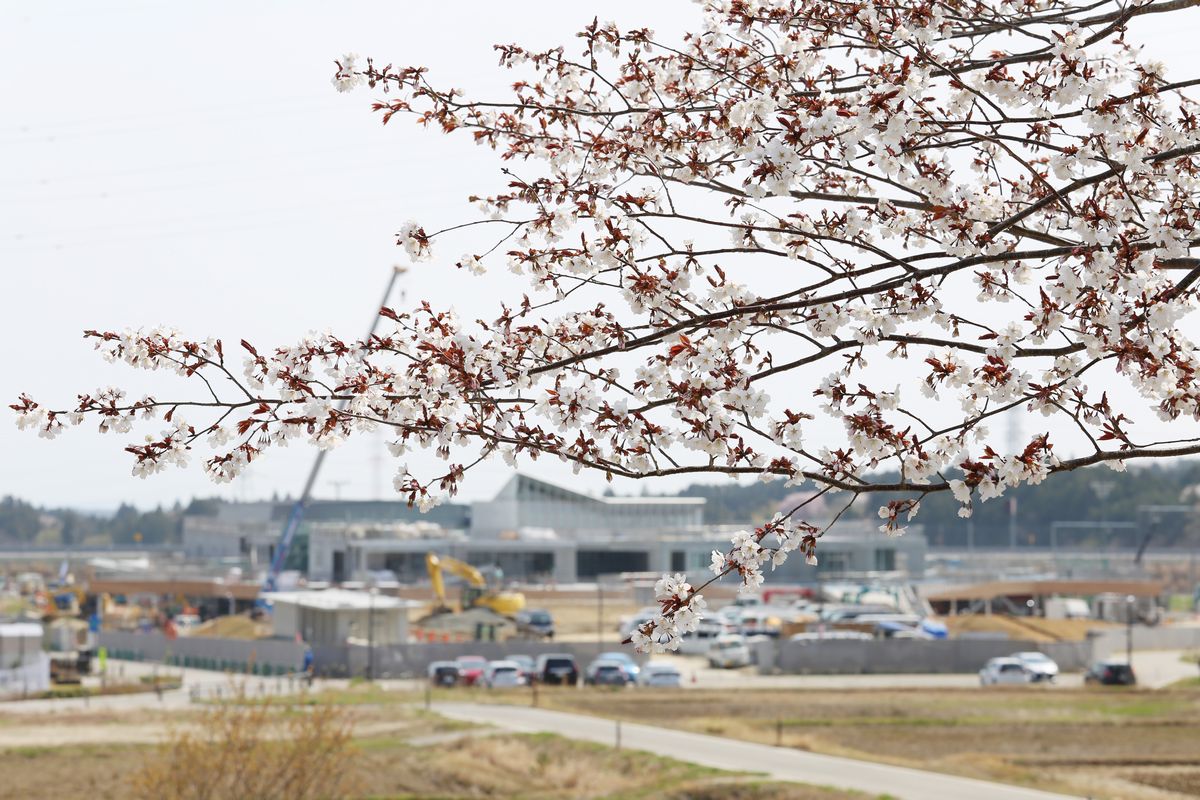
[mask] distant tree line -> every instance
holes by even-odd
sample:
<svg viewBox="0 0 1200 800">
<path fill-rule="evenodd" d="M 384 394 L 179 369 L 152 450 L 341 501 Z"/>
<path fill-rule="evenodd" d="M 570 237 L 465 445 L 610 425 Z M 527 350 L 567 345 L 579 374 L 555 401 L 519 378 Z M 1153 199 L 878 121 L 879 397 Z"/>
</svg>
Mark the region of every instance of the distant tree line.
<svg viewBox="0 0 1200 800">
<path fill-rule="evenodd" d="M 90 543 L 130 544 L 135 543 L 156 544 L 178 542 L 181 537 L 183 515 L 188 514 L 212 514 L 219 500 L 194 499 L 186 508 L 178 502 L 170 507 L 159 506 L 150 511 L 140 511 L 130 504 L 121 504 L 114 515 L 109 516 L 66 509 L 52 509 L 40 508 L 12 496 L 0 497 L 0 542 L 27 544 L 38 542 L 71 545 Z"/>
<path fill-rule="evenodd" d="M 1200 540 L 1200 525 L 1192 521 L 1200 515 L 1200 462 L 1188 460 L 1171 464 L 1157 463 L 1119 473 L 1104 467 L 1077 470 L 1038 485 L 1021 485 L 996 501 L 976 502 L 970 519 L 960 517 L 958 504 L 948 492 L 929 495 L 923 500 L 916 520 L 933 546 L 963 547 L 969 543 L 979 547 L 1007 546 L 1011 534 L 1019 545 L 1048 547 L 1054 526 L 1058 546 L 1137 546 L 1148 532 L 1155 546 L 1181 545 Z M 798 491 L 780 481 L 746 484 L 691 484 L 680 495 L 706 498 L 705 521 L 712 524 L 761 524 L 774 514 L 784 499 Z M 859 499 L 846 516 L 850 518 L 874 518 L 879 505 L 899 496 L 879 496 Z M 881 474 L 878 479 L 890 482 L 898 476 Z M 831 496 L 829 504 L 836 506 L 838 498 Z"/>
</svg>

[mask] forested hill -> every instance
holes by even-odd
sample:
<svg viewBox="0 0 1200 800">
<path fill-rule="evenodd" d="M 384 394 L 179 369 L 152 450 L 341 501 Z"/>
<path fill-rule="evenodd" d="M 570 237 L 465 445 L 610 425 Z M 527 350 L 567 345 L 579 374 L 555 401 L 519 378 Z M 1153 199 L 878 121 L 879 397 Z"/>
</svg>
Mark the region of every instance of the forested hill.
<svg viewBox="0 0 1200 800">
<path fill-rule="evenodd" d="M 0 543 L 29 545 L 34 544 L 71 545 L 96 544 L 155 544 L 179 541 L 183 515 L 210 512 L 216 501 L 197 499 L 186 508 L 179 504 L 168 508 L 161 507 L 144 512 L 123 503 L 113 515 L 92 514 L 68 509 L 44 509 L 10 496 L 0 498 Z"/>
<path fill-rule="evenodd" d="M 932 545 L 962 546 L 970 535 L 976 546 L 997 546 L 1009 543 L 1010 497 L 1016 498 L 1015 530 L 1019 544 L 1047 545 L 1053 522 L 1093 522 L 1093 527 L 1059 525 L 1059 544 L 1096 544 L 1104 541 L 1103 523 L 1135 523 L 1138 529 L 1114 526 L 1108 528 L 1122 545 L 1136 540 L 1142 530 L 1154 525 L 1158 544 L 1180 543 L 1192 529 L 1192 513 L 1153 511 L 1148 506 L 1194 506 L 1200 499 L 1200 473 L 1200 462 L 1189 460 L 1168 465 L 1160 464 L 1129 468 L 1124 474 L 1100 467 L 1061 474 L 1037 486 L 1023 486 L 999 499 L 976 504 L 971 521 L 958 517 L 958 506 L 948 491 L 927 496 L 917 517 Z M 710 523 L 756 524 L 771 518 L 784 498 L 797 492 L 780 481 L 765 483 L 758 481 L 746 484 L 693 484 L 679 494 L 707 499 L 705 518 Z M 861 496 L 849 515 L 874 517 L 880 504 L 896 496 Z"/>
</svg>

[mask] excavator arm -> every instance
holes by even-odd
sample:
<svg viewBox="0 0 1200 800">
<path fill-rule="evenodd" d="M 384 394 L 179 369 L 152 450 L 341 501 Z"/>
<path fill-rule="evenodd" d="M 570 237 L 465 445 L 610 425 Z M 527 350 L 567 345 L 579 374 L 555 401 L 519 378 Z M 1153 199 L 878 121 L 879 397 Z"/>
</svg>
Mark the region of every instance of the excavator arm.
<svg viewBox="0 0 1200 800">
<path fill-rule="evenodd" d="M 440 556 L 434 553 L 428 553 L 426 557 L 426 564 L 435 595 L 441 608 L 448 607 L 443 576 L 443 571 L 447 571 L 461 578 L 474 587 L 481 590 L 486 588 L 486 580 L 478 569 L 466 563 L 448 556 Z"/>
<path fill-rule="evenodd" d="M 464 593 L 463 611 L 469 606 L 482 605 L 504 615 L 511 615 L 524 608 L 525 603 L 523 595 L 516 593 L 497 592 L 489 589 L 486 579 L 481 571 L 467 563 L 451 557 L 428 553 L 426 557 L 426 564 L 438 606 L 442 609 L 449 609 L 442 572 L 447 571 L 465 581 L 474 591 Z"/>
</svg>

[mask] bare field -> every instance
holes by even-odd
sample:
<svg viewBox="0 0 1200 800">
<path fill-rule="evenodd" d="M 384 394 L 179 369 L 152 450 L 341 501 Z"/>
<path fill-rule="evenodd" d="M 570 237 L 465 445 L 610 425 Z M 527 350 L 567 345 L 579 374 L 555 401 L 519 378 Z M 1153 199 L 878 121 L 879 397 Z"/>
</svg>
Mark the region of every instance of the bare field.
<svg viewBox="0 0 1200 800">
<path fill-rule="evenodd" d="M 659 798 L 666 800 L 867 800 L 865 795 L 799 785 L 761 782 L 642 753 L 624 751 L 547 736 L 494 736 L 462 739 L 435 746 L 412 746 L 399 736 L 364 737 L 355 741 L 359 754 L 355 767 L 356 797 L 395 800 L 479 798 L 498 800 L 557 800 L 562 797 L 583 800 L 627 800 Z M 0 751 L 0 772 L 4 777 L 2 796 L 38 800 L 117 800 L 128 796 L 127 779 L 153 748 L 119 744 L 57 747 L 24 747 Z"/>
<path fill-rule="evenodd" d="M 1076 691 L 915 689 L 911 690 L 665 691 L 595 691 L 546 693 L 540 704 L 551 707 L 784 746 L 1026 785 L 1094 797 L 1127 800 L 1191 796 L 1200 781 L 1200 692 L 1184 690 L 1157 691 L 1087 690 Z"/>
</svg>

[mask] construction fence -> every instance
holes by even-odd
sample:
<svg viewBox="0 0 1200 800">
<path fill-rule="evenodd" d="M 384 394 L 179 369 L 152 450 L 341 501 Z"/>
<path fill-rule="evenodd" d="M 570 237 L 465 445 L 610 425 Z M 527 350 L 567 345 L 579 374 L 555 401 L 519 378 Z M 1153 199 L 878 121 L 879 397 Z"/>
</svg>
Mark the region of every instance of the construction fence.
<svg viewBox="0 0 1200 800">
<path fill-rule="evenodd" d="M 171 640 L 158 631 L 145 632 L 103 631 L 98 634 L 98 645 L 106 648 L 109 658 L 158 662 L 183 667 L 266 675 L 283 675 L 303 670 L 306 645 L 286 639 L 267 639 L 247 640 L 207 637 L 180 637 Z"/>
</svg>

